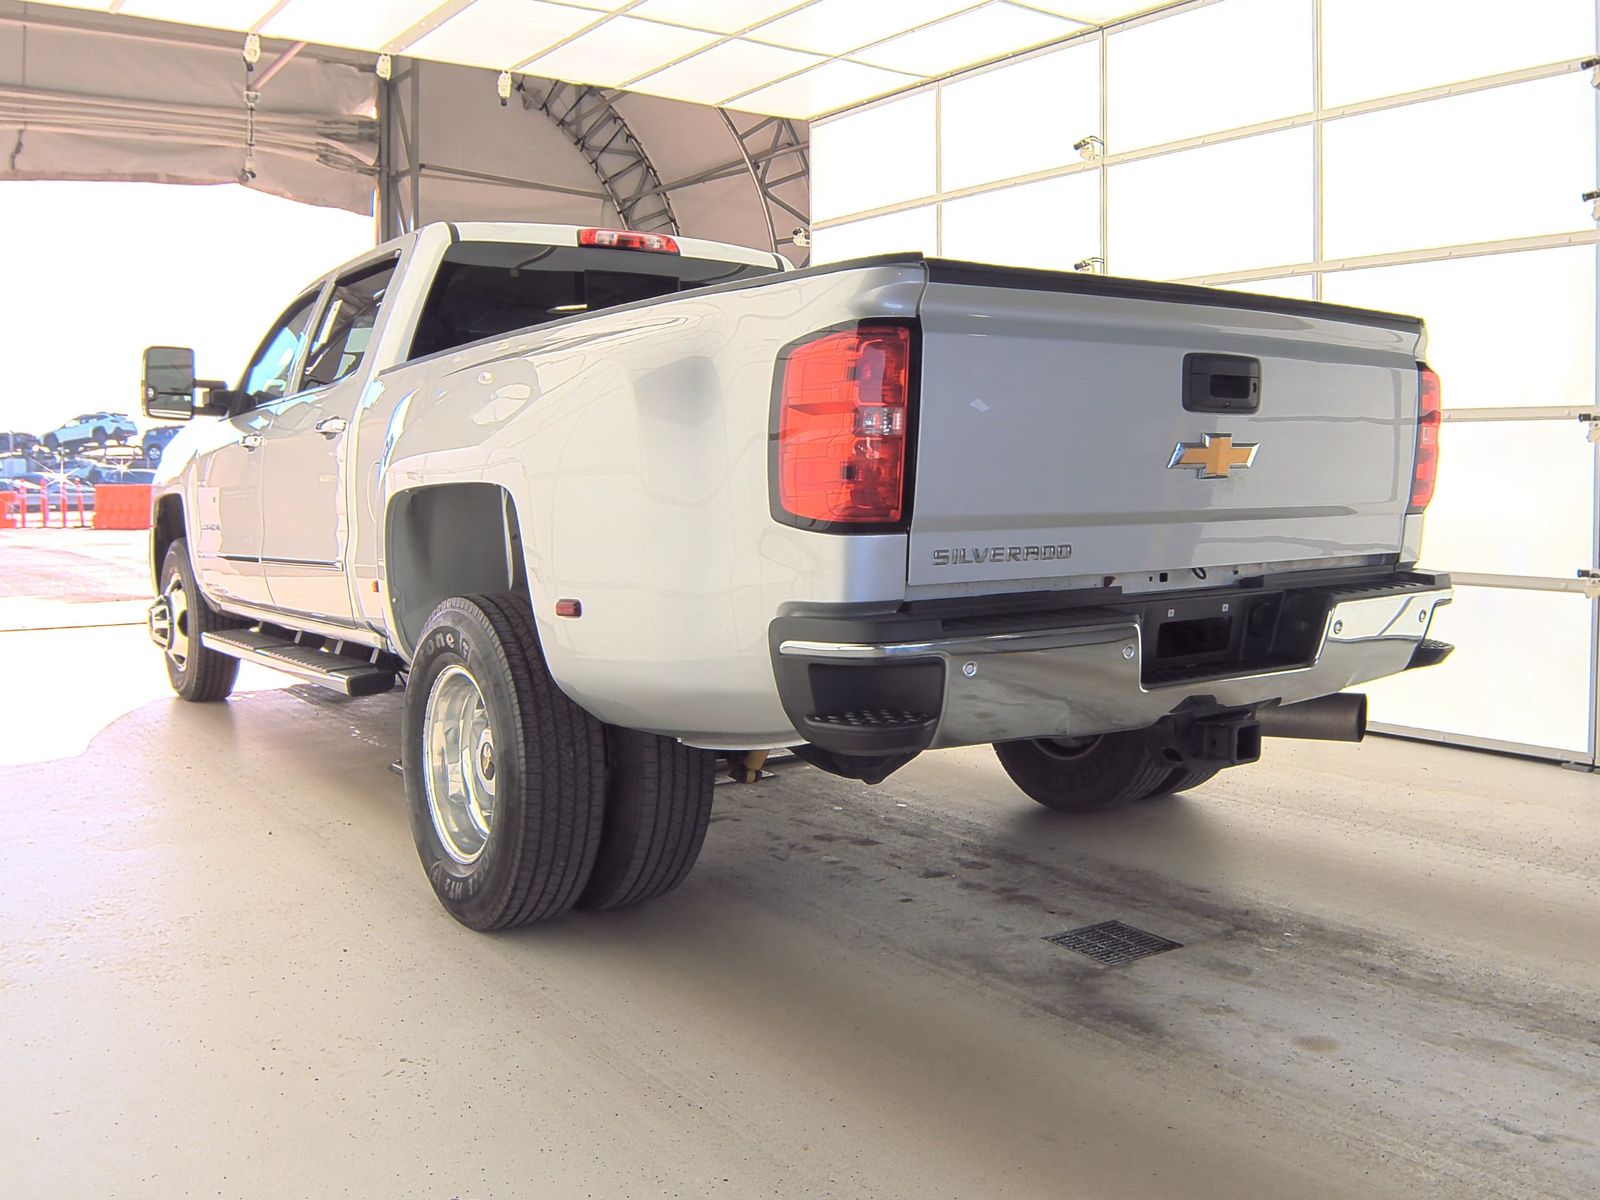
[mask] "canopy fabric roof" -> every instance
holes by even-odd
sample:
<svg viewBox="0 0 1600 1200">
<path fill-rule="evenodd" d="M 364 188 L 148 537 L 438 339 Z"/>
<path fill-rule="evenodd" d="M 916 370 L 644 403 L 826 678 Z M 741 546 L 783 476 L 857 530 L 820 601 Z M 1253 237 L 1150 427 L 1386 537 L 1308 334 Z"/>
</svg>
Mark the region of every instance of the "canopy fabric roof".
<svg viewBox="0 0 1600 1200">
<path fill-rule="evenodd" d="M 791 234 L 809 223 L 805 123 L 726 112 L 707 106 L 520 75 L 506 105 L 501 105 L 493 71 L 395 57 L 389 82 L 379 81 L 373 55 L 263 38 L 259 63 L 246 73 L 240 34 L 52 5 L 0 0 L 0 179 L 131 180 L 190 184 L 239 183 L 305 202 L 371 213 L 375 190 L 381 199 L 384 236 L 438 219 L 515 219 L 649 228 L 779 250 L 801 264 L 806 256 Z M 253 150 L 245 90 L 257 91 Z"/>
<path fill-rule="evenodd" d="M 238 46 L 205 39 L 129 36 L 22 19 L 23 5 L 0 5 L 0 179 L 74 179 L 193 183 L 247 182 L 265 191 L 316 204 L 370 212 L 378 140 L 374 106 L 374 76 L 353 66 L 299 54 L 262 90 L 256 114 L 254 151 L 248 150 L 250 118 L 242 97 L 246 77 Z"/>
<path fill-rule="evenodd" d="M 515 72 L 763 114 L 809 119 L 981 63 L 1080 34 L 1141 12 L 1173 5 L 1142 0 L 51 0 L 56 6 L 142 17 L 351 49 Z"/>
</svg>

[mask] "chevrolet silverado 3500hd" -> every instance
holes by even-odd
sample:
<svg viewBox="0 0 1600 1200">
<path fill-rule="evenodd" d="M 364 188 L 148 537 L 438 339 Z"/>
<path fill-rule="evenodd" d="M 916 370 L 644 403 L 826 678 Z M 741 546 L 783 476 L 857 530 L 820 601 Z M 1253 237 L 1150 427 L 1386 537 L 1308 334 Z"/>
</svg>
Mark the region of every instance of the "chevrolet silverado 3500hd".
<svg viewBox="0 0 1600 1200">
<path fill-rule="evenodd" d="M 192 351 L 159 346 L 146 353 L 143 404 L 151 417 L 193 420 L 165 450 L 153 494 L 151 631 L 180 697 L 219 701 L 246 659 L 358 696 L 405 685 L 401 759 L 413 831 L 427 875 L 446 910 L 479 930 L 628 904 L 667 892 L 689 872 L 707 829 L 715 760 L 785 746 L 823 770 L 875 783 L 925 749 L 992 743 L 1012 780 L 1038 802 L 1071 812 L 1190 787 L 1258 755 L 1262 734 L 1360 738 L 1365 701 L 1342 688 L 1439 661 L 1451 648 L 1426 636 L 1450 582 L 1414 569 L 1437 464 L 1439 382 L 1421 361 L 1423 325 L 1410 317 L 1226 291 L 891 255 L 792 272 L 771 253 L 665 235 L 529 224 L 430 224 L 335 270 L 293 299 L 233 387 L 195 378 Z"/>
</svg>

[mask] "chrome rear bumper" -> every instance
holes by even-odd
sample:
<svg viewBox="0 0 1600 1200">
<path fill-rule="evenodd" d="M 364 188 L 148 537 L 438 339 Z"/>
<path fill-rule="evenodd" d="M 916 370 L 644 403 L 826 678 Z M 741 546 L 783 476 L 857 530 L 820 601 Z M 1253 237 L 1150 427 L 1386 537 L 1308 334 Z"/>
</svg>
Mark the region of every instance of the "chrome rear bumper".
<svg viewBox="0 0 1600 1200">
<path fill-rule="evenodd" d="M 1340 597 L 1329 607 L 1319 645 L 1310 661 L 1290 667 L 1146 685 L 1144 628 L 1136 617 L 980 636 L 875 643 L 787 638 L 776 644 L 778 658 L 802 663 L 848 665 L 942 663 L 944 683 L 939 713 L 926 715 L 933 726 L 929 749 L 1038 737 L 1076 736 L 1148 727 L 1183 707 L 1214 710 L 1303 701 L 1407 670 L 1428 632 L 1435 610 L 1452 599 L 1448 583 L 1406 590 L 1374 589 L 1382 594 Z"/>
</svg>

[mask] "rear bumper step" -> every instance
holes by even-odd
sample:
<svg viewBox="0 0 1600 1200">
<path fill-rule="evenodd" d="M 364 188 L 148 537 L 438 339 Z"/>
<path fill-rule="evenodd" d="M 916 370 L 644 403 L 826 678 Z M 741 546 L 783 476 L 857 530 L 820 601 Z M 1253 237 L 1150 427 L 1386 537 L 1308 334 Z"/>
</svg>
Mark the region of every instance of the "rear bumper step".
<svg viewBox="0 0 1600 1200">
<path fill-rule="evenodd" d="M 387 664 L 294 640 L 292 636 L 260 630 L 227 630 L 203 634 L 202 641 L 207 648 L 245 661 L 255 663 L 355 697 L 379 694 L 392 690 L 398 673 Z"/>
<path fill-rule="evenodd" d="M 1415 669 L 1438 665 L 1447 659 L 1454 651 L 1454 645 L 1436 639 L 1424 638 L 1417 644 L 1407 669 Z"/>
<path fill-rule="evenodd" d="M 1244 666 L 1177 679 L 1146 670 L 1144 659 L 1157 651 L 1146 634 L 1143 606 L 1089 610 L 1046 627 L 1028 625 L 979 634 L 880 641 L 858 637 L 873 618 L 843 618 L 839 626 L 853 636 L 832 640 L 824 636 L 826 618 L 780 619 L 772 630 L 775 668 L 781 697 L 798 732 L 812 744 L 844 755 L 901 752 L 1039 737 L 1070 737 L 1150 727 L 1168 716 L 1256 710 L 1279 703 L 1283 715 L 1262 716 L 1262 734 L 1284 736 L 1273 726 L 1289 726 L 1289 707 L 1442 658 L 1439 644 L 1426 638 L 1435 610 L 1452 599 L 1447 578 L 1412 576 L 1395 586 L 1351 588 L 1329 594 L 1302 661 Z M 816 713 L 858 713 L 872 708 L 931 717 L 882 726 L 817 720 Z M 1327 714 L 1323 705 L 1294 712 L 1296 725 Z M 1355 723 L 1340 709 L 1341 728 Z"/>
<path fill-rule="evenodd" d="M 799 731 L 814 744 L 826 744 L 842 753 L 853 752 L 869 755 L 916 751 L 927 745 L 939 723 L 937 715 L 893 709 L 860 709 L 839 713 L 809 715 Z M 860 747 L 854 751 L 844 750 L 846 746 Z"/>
</svg>

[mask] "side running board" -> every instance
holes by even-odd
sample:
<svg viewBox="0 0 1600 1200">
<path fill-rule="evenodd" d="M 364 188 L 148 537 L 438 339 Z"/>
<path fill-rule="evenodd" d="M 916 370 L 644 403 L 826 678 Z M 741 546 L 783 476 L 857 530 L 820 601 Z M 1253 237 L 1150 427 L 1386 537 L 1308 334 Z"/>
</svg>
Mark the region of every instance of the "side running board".
<svg viewBox="0 0 1600 1200">
<path fill-rule="evenodd" d="M 261 665 L 354 697 L 376 695 L 393 689 L 400 664 L 390 655 L 366 647 L 268 628 L 259 630 L 229 630 L 205 633 L 201 640 L 207 648 L 245 661 Z"/>
</svg>

